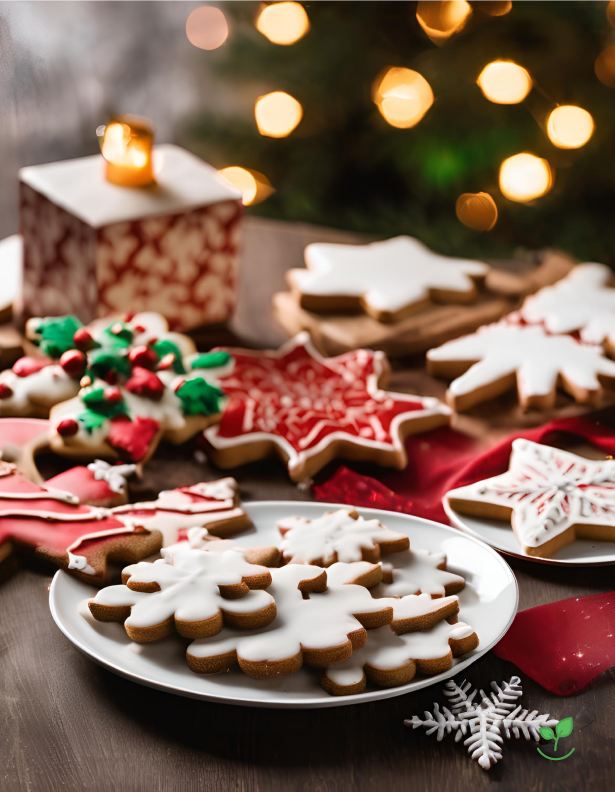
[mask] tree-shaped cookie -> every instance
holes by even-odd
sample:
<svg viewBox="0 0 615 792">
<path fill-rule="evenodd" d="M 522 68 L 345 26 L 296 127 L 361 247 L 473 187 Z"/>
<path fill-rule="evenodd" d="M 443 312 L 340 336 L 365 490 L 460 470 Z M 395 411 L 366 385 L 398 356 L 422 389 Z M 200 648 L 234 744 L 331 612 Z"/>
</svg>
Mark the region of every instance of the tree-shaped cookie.
<svg viewBox="0 0 615 792">
<path fill-rule="evenodd" d="M 490 267 L 480 262 L 453 258 L 436 254 L 417 240 L 406 236 L 401 236 L 384 241 L 363 245 L 325 244 L 309 244 L 305 251 L 306 269 L 291 269 L 288 274 L 289 284 L 304 308 L 318 312 L 364 311 L 381 322 L 394 322 L 426 307 L 432 302 L 457 303 L 473 302 L 477 294 L 477 284 L 484 280 Z"/>
<path fill-rule="evenodd" d="M 606 265 L 594 263 L 586 263 L 577 266 L 564 278 L 555 284 L 540 290 L 534 295 L 527 297 L 520 311 L 522 318 L 529 323 L 542 323 L 549 333 L 569 333 L 578 331 L 582 340 L 589 343 L 605 344 L 610 354 L 615 354 L 615 288 L 613 288 L 613 271 Z"/>
<path fill-rule="evenodd" d="M 265 629 L 246 634 L 225 630 L 213 639 L 196 640 L 187 649 L 188 664 L 193 671 L 200 673 L 215 673 L 228 670 L 238 664 L 243 673 L 256 678 L 269 678 L 294 673 L 304 664 L 317 667 L 325 667 L 345 660 L 366 641 L 366 627 L 373 628 L 390 623 L 392 616 L 391 601 L 375 600 L 362 585 L 338 585 L 327 589 L 327 570 L 314 566 L 292 564 L 271 571 L 273 581 L 269 590 L 275 599 L 277 608 L 277 619 Z"/>
<path fill-rule="evenodd" d="M 403 597 L 410 594 L 426 593 L 432 597 L 437 598 L 457 593 L 466 585 L 463 577 L 447 570 L 447 559 L 444 553 L 437 552 L 433 553 L 422 549 L 409 549 L 394 556 L 391 563 L 383 563 L 383 583 L 372 592 L 374 596 Z"/>
<path fill-rule="evenodd" d="M 602 395 L 602 386 L 615 387 L 615 362 L 606 358 L 601 348 L 580 343 L 569 335 L 548 335 L 541 326 L 528 326 L 506 322 L 481 327 L 476 333 L 453 340 L 427 353 L 428 371 L 437 376 L 454 377 L 447 392 L 447 403 L 457 411 L 463 411 L 481 402 L 501 394 L 517 386 L 520 404 L 524 407 L 543 409 L 553 406 L 557 390 L 559 386 L 580 403 L 594 402 Z"/>
<path fill-rule="evenodd" d="M 114 517 L 108 510 L 82 505 L 74 494 L 53 488 L 53 479 L 42 487 L 28 480 L 10 463 L 0 461 L 0 561 L 14 551 L 21 553 L 35 553 L 92 585 L 105 585 L 107 560 L 135 562 L 160 550 L 162 537 L 159 531 L 128 527 Z"/>
<path fill-rule="evenodd" d="M 162 550 L 163 558 L 152 563 L 142 562 L 125 568 L 122 574 L 123 584 L 104 588 L 88 603 L 91 612 L 95 619 L 106 622 L 123 622 L 128 635 L 134 642 L 145 643 L 160 639 L 175 631 L 189 639 L 215 635 L 227 624 L 243 630 L 267 626 L 276 617 L 276 607 L 273 597 L 263 590 L 271 583 L 270 569 L 248 563 L 242 554 L 234 549 L 216 554 L 186 547 L 175 548 L 172 553 Z"/>
<path fill-rule="evenodd" d="M 228 398 L 219 424 L 204 431 L 204 441 L 208 455 L 221 468 L 231 468 L 275 453 L 283 459 L 293 480 L 300 481 L 309 478 L 336 456 L 369 461 L 402 469 L 407 463 L 404 445 L 405 437 L 448 423 L 451 411 L 436 399 L 383 391 L 390 369 L 383 353 L 360 349 L 334 358 L 323 358 L 316 352 L 307 334 L 301 333 L 277 351 L 228 350 L 235 362 L 232 372 L 219 378 L 220 386 Z"/>
<path fill-rule="evenodd" d="M 365 520 L 352 508 L 344 508 L 333 512 L 329 512 L 314 520 L 310 520 L 296 517 L 288 517 L 278 522 L 278 528 L 283 537 L 279 548 L 286 563 L 312 564 L 327 567 L 338 561 L 345 562 L 366 561 L 377 562 L 381 556 L 406 550 L 409 546 L 408 536 L 389 530 L 377 520 Z"/>
<path fill-rule="evenodd" d="M 208 533 L 214 536 L 225 537 L 231 536 L 250 527 L 251 523 L 250 519 L 240 504 L 237 482 L 234 478 L 228 477 L 215 481 L 198 483 L 193 485 L 160 492 L 156 500 L 125 505 L 115 509 L 113 513 L 116 518 L 130 525 L 148 527 L 154 527 L 162 532 L 164 546 L 178 542 L 180 529 L 206 528 Z"/>
<path fill-rule="evenodd" d="M 533 556 L 548 557 L 577 538 L 615 541 L 615 461 L 607 460 L 593 461 L 562 450 L 522 439 L 513 440 L 509 470 L 500 475 L 449 491 L 445 496 L 452 508 L 461 513 L 497 519 L 510 520 L 516 537 L 525 553 Z"/>
</svg>

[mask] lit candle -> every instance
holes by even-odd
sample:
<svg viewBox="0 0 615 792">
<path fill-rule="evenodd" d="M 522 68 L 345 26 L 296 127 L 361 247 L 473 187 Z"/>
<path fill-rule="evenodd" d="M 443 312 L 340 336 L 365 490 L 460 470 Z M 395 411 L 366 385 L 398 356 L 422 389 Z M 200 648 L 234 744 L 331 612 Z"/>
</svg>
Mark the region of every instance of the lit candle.
<svg viewBox="0 0 615 792">
<path fill-rule="evenodd" d="M 108 181 L 116 185 L 133 187 L 149 185 L 155 181 L 152 163 L 152 152 L 154 137 L 153 128 L 147 119 L 136 116 L 125 115 L 112 118 L 103 131 L 101 146 L 101 152 L 106 162 L 106 177 Z"/>
</svg>

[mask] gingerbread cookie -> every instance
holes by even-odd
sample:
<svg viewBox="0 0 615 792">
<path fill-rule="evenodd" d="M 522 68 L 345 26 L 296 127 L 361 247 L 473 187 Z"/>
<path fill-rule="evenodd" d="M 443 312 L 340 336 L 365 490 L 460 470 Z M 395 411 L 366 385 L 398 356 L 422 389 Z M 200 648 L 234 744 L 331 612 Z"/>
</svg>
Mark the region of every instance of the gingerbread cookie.
<svg viewBox="0 0 615 792">
<path fill-rule="evenodd" d="M 136 466 L 132 464 L 118 464 L 112 465 L 103 460 L 95 460 L 86 466 L 77 466 L 55 476 L 45 482 L 45 486 L 70 492 L 78 497 L 81 503 L 108 508 L 118 507 L 126 503 L 128 494 L 127 489 L 127 478 L 133 475 L 136 470 Z"/>
<path fill-rule="evenodd" d="M 447 560 L 445 553 L 434 553 L 421 549 L 410 549 L 395 555 L 393 563 L 382 563 L 383 575 L 383 583 L 372 592 L 375 597 L 403 597 L 407 595 L 422 594 L 427 594 L 434 598 L 439 598 L 458 593 L 465 585 L 465 579 L 461 576 L 450 572 L 446 570 Z"/>
<path fill-rule="evenodd" d="M 509 471 L 500 475 L 449 491 L 445 497 L 454 510 L 464 514 L 511 521 L 513 531 L 524 552 L 531 556 L 548 557 L 577 538 L 615 541 L 615 462 L 611 460 L 594 461 L 561 450 L 522 439 L 513 440 Z"/>
<path fill-rule="evenodd" d="M 97 621 L 123 623 L 129 638 L 138 643 L 147 643 L 166 637 L 175 631 L 187 638 L 201 638 L 218 634 L 224 624 L 243 629 L 263 628 L 275 619 L 276 607 L 273 597 L 263 590 L 271 584 L 271 574 L 267 568 L 248 563 L 240 552 L 229 550 L 222 553 L 211 553 L 186 547 L 174 549 L 173 554 L 162 549 L 162 558 L 152 563 L 142 562 L 126 567 L 122 573 L 123 585 L 111 586 L 102 589 L 88 603 L 91 613 Z"/>
<path fill-rule="evenodd" d="M 128 527 L 113 517 L 108 510 L 82 505 L 76 495 L 52 488 L 48 485 L 40 486 L 26 479 L 12 463 L 0 462 L 0 561 L 12 552 L 32 552 L 50 561 L 84 581 L 96 585 L 105 584 L 107 563 L 109 559 L 126 562 L 135 562 L 156 552 L 161 546 L 162 538 L 160 532 Z"/>
<path fill-rule="evenodd" d="M 388 624 L 393 616 L 390 601 L 375 600 L 364 587 L 357 585 L 338 585 L 327 589 L 327 571 L 319 567 L 294 564 L 271 570 L 272 584 L 269 590 L 276 601 L 277 619 L 265 629 L 245 634 L 239 634 L 227 629 L 214 638 L 194 641 L 187 649 L 188 666 L 197 673 L 216 673 L 229 670 L 236 665 L 246 674 L 255 678 L 271 678 L 293 673 L 299 670 L 303 664 L 322 668 L 343 661 L 364 644 L 367 636 L 366 629 Z"/>
<path fill-rule="evenodd" d="M 409 546 L 409 540 L 407 536 L 389 530 L 377 520 L 366 520 L 352 508 L 345 508 L 332 512 L 325 513 L 321 518 L 311 520 L 295 517 L 286 518 L 278 522 L 278 528 L 283 537 L 280 547 L 283 560 L 287 563 L 313 564 L 319 566 L 328 567 L 338 561 L 343 562 L 367 561 L 374 563 L 380 560 L 380 556 L 407 550 Z"/>
<path fill-rule="evenodd" d="M 42 483 L 43 479 L 37 468 L 35 460 L 36 455 L 47 449 L 49 445 L 51 426 L 48 420 L 31 418 L 0 418 L 0 459 L 15 464 L 16 468 L 27 478 L 36 483 Z"/>
<path fill-rule="evenodd" d="M 169 545 L 166 549 L 170 557 L 176 548 L 187 545 L 193 549 L 198 549 L 213 552 L 223 552 L 227 550 L 235 550 L 241 553 L 249 563 L 269 567 L 279 567 L 280 552 L 278 548 L 273 546 L 251 547 L 246 547 L 231 540 L 226 540 L 210 534 L 206 528 L 193 527 L 188 529 L 180 529 L 177 544 Z"/>
<path fill-rule="evenodd" d="M 549 336 L 541 326 L 528 326 L 505 321 L 480 328 L 476 333 L 449 342 L 427 353 L 427 370 L 433 375 L 454 378 L 447 392 L 447 402 L 455 410 L 462 411 L 514 388 L 516 383 L 520 404 L 525 408 L 546 409 L 554 405 L 557 387 L 561 387 L 579 403 L 596 403 L 602 394 L 602 387 L 615 388 L 615 363 L 605 357 L 601 348 L 580 343 L 569 335 Z"/>
<path fill-rule="evenodd" d="M 596 263 L 586 263 L 577 266 L 562 280 L 552 286 L 543 289 L 526 299 L 520 311 L 522 318 L 529 323 L 542 323 L 549 333 L 569 333 L 578 331 L 582 340 L 588 343 L 605 344 L 610 354 L 615 355 L 615 288 L 612 288 L 614 273 L 608 266 Z"/>
<path fill-rule="evenodd" d="M 114 510 L 114 516 L 129 525 L 155 528 L 163 533 L 163 545 L 171 545 L 178 541 L 180 531 L 195 528 L 206 528 L 210 535 L 220 537 L 228 537 L 251 527 L 251 520 L 241 506 L 239 497 L 237 481 L 233 478 L 228 477 L 212 482 L 204 482 L 161 492 L 155 501 L 128 504 Z"/>
<path fill-rule="evenodd" d="M 300 334 L 276 351 L 229 350 L 235 361 L 234 371 L 218 380 L 227 398 L 219 425 L 210 427 L 203 434 L 206 451 L 214 463 L 223 468 L 230 468 L 264 458 L 275 452 L 286 464 L 293 481 L 308 479 L 335 457 L 374 461 L 378 464 L 403 468 L 407 463 L 403 440 L 406 436 L 431 429 L 450 422 L 450 410 L 436 399 L 383 391 L 389 372 L 388 363 L 383 353 L 359 350 L 334 358 L 323 359 L 314 349 L 307 334 Z"/>
<path fill-rule="evenodd" d="M 477 295 L 477 285 L 485 279 L 490 268 L 484 263 L 452 258 L 435 254 L 419 241 L 407 236 L 403 236 L 365 245 L 309 244 L 304 252 L 307 269 L 293 269 L 288 272 L 289 285 L 303 308 L 316 312 L 339 311 L 363 311 L 381 322 L 395 322 L 436 302 L 447 303 L 466 303 L 474 301 Z"/>
</svg>

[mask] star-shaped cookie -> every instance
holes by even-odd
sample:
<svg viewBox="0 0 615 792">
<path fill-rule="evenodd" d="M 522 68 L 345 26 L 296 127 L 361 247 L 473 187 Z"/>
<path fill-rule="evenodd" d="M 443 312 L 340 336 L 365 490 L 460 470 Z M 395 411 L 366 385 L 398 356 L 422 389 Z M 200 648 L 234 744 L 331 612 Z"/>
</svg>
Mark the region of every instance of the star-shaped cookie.
<svg viewBox="0 0 615 792">
<path fill-rule="evenodd" d="M 293 481 L 308 479 L 335 457 L 374 461 L 382 465 L 404 468 L 407 463 L 404 442 L 405 436 L 425 431 L 450 422 L 450 410 L 436 399 L 381 390 L 388 376 L 388 363 L 383 353 L 366 350 L 358 350 L 333 358 L 323 358 L 314 349 L 307 334 L 301 333 L 277 351 L 231 350 L 235 364 L 231 373 L 220 377 L 220 385 L 227 399 L 219 425 L 209 428 L 203 433 L 206 449 L 213 462 L 223 468 L 230 468 L 263 458 L 274 452 L 283 459 Z"/>
<path fill-rule="evenodd" d="M 548 557 L 577 538 L 587 538 L 595 540 L 615 540 L 615 461 L 607 460 L 593 461 L 562 450 L 521 439 L 513 441 L 509 470 L 500 475 L 449 491 L 445 496 L 453 510 L 466 514 L 497 519 L 510 519 L 514 533 L 525 553 L 532 556 Z"/>
<path fill-rule="evenodd" d="M 421 310 L 433 302 L 450 303 L 468 303 L 476 299 L 477 285 L 483 281 L 490 267 L 483 263 L 437 255 L 417 240 L 407 236 L 401 236 L 384 241 L 363 245 L 352 245 L 319 243 L 308 245 L 305 251 L 306 269 L 293 269 L 288 272 L 289 286 L 298 297 L 302 308 L 314 311 L 363 311 L 382 322 L 393 322 Z"/>
</svg>

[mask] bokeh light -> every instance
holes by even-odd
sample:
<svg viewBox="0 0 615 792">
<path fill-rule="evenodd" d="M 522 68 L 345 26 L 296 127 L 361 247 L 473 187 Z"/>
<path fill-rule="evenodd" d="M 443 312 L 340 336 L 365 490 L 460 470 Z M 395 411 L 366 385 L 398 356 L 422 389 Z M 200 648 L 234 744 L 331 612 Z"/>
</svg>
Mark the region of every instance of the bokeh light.
<svg viewBox="0 0 615 792">
<path fill-rule="evenodd" d="M 252 205 L 260 202 L 274 191 L 268 179 L 262 174 L 256 171 L 237 166 L 229 166 L 218 171 L 221 175 L 242 193 L 242 201 L 244 205 Z"/>
<path fill-rule="evenodd" d="M 511 61 L 494 61 L 485 66 L 477 79 L 477 83 L 488 100 L 498 104 L 515 104 L 523 101 L 532 88 L 532 79 L 526 69 Z"/>
<path fill-rule="evenodd" d="M 610 0 L 607 5 L 606 12 L 607 19 L 611 26 L 615 27 L 615 0 Z"/>
<path fill-rule="evenodd" d="M 551 189 L 553 182 L 553 175 L 548 161 L 526 152 L 512 156 L 502 162 L 499 174 L 499 185 L 504 196 L 512 201 L 521 202 L 527 202 L 541 197 Z"/>
<path fill-rule="evenodd" d="M 491 230 L 495 226 L 498 216 L 498 211 L 494 199 L 488 193 L 482 192 L 477 193 L 465 193 L 460 196 L 456 203 L 456 213 L 458 218 L 463 224 L 472 229 L 481 232 L 486 232 Z"/>
<path fill-rule="evenodd" d="M 303 110 L 301 105 L 295 98 L 284 92 L 278 91 L 264 95 L 258 98 L 255 104 L 255 116 L 258 129 L 261 135 L 277 138 L 287 137 L 297 126 L 303 117 Z"/>
<path fill-rule="evenodd" d="M 547 123 L 547 134 L 552 143 L 559 148 L 574 149 L 584 146 L 592 136 L 594 129 L 594 123 L 591 114 L 583 108 L 571 105 L 565 105 L 557 108 L 550 113 Z"/>
<path fill-rule="evenodd" d="M 271 42 L 280 45 L 291 45 L 300 39 L 308 32 L 310 25 L 308 16 L 302 5 L 296 2 L 280 2 L 265 6 L 260 13 L 256 22 L 257 29 Z"/>
<path fill-rule="evenodd" d="M 615 88 L 615 45 L 611 45 L 598 55 L 595 62 L 594 67 L 596 75 L 601 82 L 608 87 Z"/>
<path fill-rule="evenodd" d="M 195 9 L 190 13 L 186 22 L 186 35 L 191 44 L 198 48 L 206 50 L 214 50 L 221 46 L 227 39 L 229 30 L 225 16 L 221 9 L 214 6 L 203 6 Z"/>
<path fill-rule="evenodd" d="M 439 2 L 433 0 L 425 1 L 418 1 L 416 16 L 420 25 L 430 39 L 437 44 L 441 44 L 448 40 L 451 36 L 461 30 L 472 12 L 472 8 L 466 0 L 447 0 Z"/>
<path fill-rule="evenodd" d="M 419 72 L 403 67 L 391 67 L 374 89 L 374 100 L 386 121 L 391 125 L 398 128 L 409 128 L 415 126 L 424 116 L 432 105 L 434 100 L 433 92 L 428 82 Z"/>
<path fill-rule="evenodd" d="M 106 177 L 111 183 L 128 186 L 145 186 L 154 181 L 152 154 L 154 138 L 154 130 L 148 119 L 131 115 L 113 117 L 106 126 L 98 128 L 102 156 L 106 161 Z"/>
<path fill-rule="evenodd" d="M 512 8 L 512 0 L 484 0 L 477 4 L 476 10 L 495 17 L 502 16 L 510 12 Z"/>
</svg>

